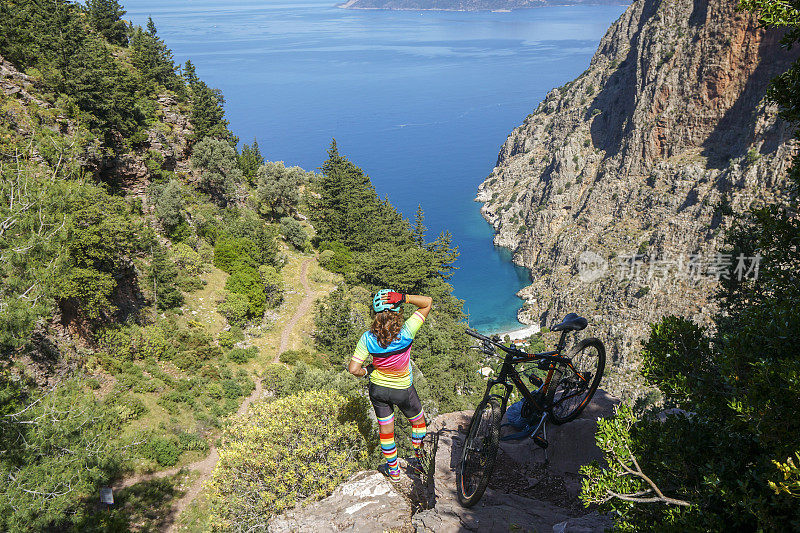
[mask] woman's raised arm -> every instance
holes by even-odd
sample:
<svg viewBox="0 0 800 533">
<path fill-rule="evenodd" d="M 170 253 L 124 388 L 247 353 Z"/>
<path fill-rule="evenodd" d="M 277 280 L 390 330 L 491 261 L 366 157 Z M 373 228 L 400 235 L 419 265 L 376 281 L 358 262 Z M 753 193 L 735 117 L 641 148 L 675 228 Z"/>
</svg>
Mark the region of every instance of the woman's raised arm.
<svg viewBox="0 0 800 533">
<path fill-rule="evenodd" d="M 419 308 L 418 310 L 423 316 L 427 318 L 429 312 L 430 312 L 432 304 L 432 299 L 430 296 L 414 295 L 406 295 L 405 301 L 414 305 L 415 305 Z"/>
</svg>

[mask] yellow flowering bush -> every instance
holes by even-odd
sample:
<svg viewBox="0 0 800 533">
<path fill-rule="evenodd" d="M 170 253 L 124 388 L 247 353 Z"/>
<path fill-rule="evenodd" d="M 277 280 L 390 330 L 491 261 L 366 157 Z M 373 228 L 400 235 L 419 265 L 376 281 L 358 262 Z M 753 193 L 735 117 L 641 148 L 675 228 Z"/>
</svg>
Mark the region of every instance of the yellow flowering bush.
<svg viewBox="0 0 800 533">
<path fill-rule="evenodd" d="M 367 441 L 358 428 L 356 418 L 365 416 L 360 403 L 349 400 L 336 392 L 312 390 L 272 401 L 254 403 L 247 415 L 234 419 L 224 432 L 219 450 L 220 457 L 210 483 L 212 522 L 217 530 L 250 530 L 265 527 L 269 519 L 305 499 L 316 499 L 329 495 L 334 488 L 359 469 L 367 459 Z"/>
</svg>

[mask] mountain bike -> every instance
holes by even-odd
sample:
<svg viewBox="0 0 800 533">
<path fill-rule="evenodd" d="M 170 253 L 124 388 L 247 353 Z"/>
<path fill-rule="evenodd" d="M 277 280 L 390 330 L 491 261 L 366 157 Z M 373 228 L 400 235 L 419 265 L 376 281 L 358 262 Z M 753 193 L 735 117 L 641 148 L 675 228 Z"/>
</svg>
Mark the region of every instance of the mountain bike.
<svg viewBox="0 0 800 533">
<path fill-rule="evenodd" d="M 543 430 L 548 419 L 555 424 L 562 424 L 575 419 L 588 404 L 595 393 L 603 374 L 606 356 L 603 343 L 598 338 L 588 338 L 580 341 L 564 357 L 567 333 L 585 329 L 588 323 L 586 319 L 570 312 L 562 322 L 551 327 L 549 331 L 562 332 L 555 350 L 539 353 L 531 353 L 501 344 L 499 336 L 488 337 L 468 328 L 466 334 L 482 341 L 478 349 L 487 355 L 496 356 L 498 348 L 506 353 L 497 377 L 489 379 L 484 397 L 475 410 L 471 420 L 456 473 L 457 492 L 460 503 L 467 508 L 475 505 L 483 495 L 493 470 L 499 446 L 501 424 L 513 386 L 517 389 L 524 399 L 522 417 L 533 422 L 520 434 L 511 435 L 503 439 L 529 437 L 539 446 L 547 449 L 547 438 L 538 434 Z M 547 372 L 543 379 L 533 372 L 525 376 L 537 389 L 532 392 L 526 387 L 516 366 L 525 363 L 535 363 L 538 370 Z M 501 391 L 493 392 L 494 387 L 502 387 Z"/>
</svg>

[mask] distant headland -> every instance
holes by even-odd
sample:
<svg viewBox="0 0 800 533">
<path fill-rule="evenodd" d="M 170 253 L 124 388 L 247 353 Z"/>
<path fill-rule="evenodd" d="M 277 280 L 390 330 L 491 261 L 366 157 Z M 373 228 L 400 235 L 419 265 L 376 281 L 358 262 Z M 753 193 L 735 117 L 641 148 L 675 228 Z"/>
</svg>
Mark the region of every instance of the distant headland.
<svg viewBox="0 0 800 533">
<path fill-rule="evenodd" d="M 427 10 L 450 11 L 507 11 L 548 6 L 599 5 L 624 5 L 629 4 L 631 0 L 347 0 L 346 2 L 338 4 L 337 7 L 345 9 L 405 10 L 422 11 Z"/>
</svg>

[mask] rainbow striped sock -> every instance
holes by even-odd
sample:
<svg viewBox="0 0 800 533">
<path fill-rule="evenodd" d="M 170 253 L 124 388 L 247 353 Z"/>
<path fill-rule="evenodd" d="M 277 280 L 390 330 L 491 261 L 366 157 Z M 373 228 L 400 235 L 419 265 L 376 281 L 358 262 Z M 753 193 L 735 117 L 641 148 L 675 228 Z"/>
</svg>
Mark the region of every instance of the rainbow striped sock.
<svg viewBox="0 0 800 533">
<path fill-rule="evenodd" d="M 399 477 L 399 467 L 397 459 L 397 450 L 394 438 L 394 433 L 380 433 L 380 444 L 382 452 L 386 460 L 390 476 L 395 477 Z"/>
<path fill-rule="evenodd" d="M 427 432 L 426 423 L 423 410 L 417 415 L 409 420 L 412 426 L 412 433 L 411 440 L 416 453 L 422 446 L 422 442 Z"/>
</svg>

